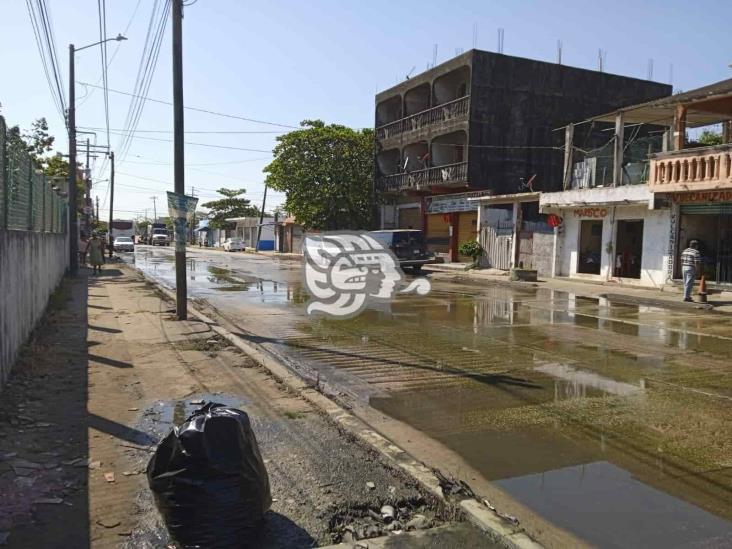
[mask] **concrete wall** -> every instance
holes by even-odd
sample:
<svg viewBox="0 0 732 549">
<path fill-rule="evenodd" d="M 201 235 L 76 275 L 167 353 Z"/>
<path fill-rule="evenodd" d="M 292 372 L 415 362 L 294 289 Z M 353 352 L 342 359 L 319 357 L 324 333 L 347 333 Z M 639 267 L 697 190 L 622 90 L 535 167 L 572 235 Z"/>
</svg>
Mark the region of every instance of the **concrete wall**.
<svg viewBox="0 0 732 549">
<path fill-rule="evenodd" d="M 557 210 L 564 219 L 563 231 L 558 240 L 557 255 L 557 269 L 556 276 L 566 276 L 591 280 L 605 281 L 615 279 L 625 284 L 654 287 L 661 287 L 666 283 L 668 264 L 668 246 L 670 219 L 670 210 L 648 210 L 647 206 L 605 206 L 601 208 L 576 208 Z M 644 220 L 641 268 L 641 279 L 625 278 L 617 279 L 613 277 L 613 268 L 614 254 L 607 253 L 608 243 L 612 243 L 614 252 L 616 248 L 616 225 L 618 220 Z M 593 210 L 595 215 L 599 215 L 598 210 L 604 210 L 606 214 L 602 217 L 601 268 L 599 275 L 577 273 L 579 254 L 580 226 L 582 220 L 601 220 L 591 215 L 575 215 L 575 211 L 586 211 Z"/>
<path fill-rule="evenodd" d="M 0 229 L 0 387 L 5 382 L 21 347 L 44 313 L 49 297 L 59 283 L 68 265 L 68 249 L 66 234 L 43 233 Z"/>
</svg>

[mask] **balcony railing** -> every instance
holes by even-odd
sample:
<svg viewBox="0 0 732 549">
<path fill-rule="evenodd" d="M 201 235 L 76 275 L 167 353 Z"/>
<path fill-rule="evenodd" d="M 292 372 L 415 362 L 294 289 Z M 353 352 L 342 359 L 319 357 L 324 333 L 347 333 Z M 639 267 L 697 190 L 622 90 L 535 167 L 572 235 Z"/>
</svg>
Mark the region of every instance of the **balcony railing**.
<svg viewBox="0 0 732 549">
<path fill-rule="evenodd" d="M 409 189 L 418 190 L 427 190 L 430 186 L 447 185 L 467 182 L 467 162 L 461 162 L 459 163 L 445 165 L 407 173 L 396 174 L 383 177 L 377 179 L 377 188 L 382 191 L 391 192 L 395 192 Z"/>
<path fill-rule="evenodd" d="M 394 137 L 405 133 L 412 132 L 431 125 L 442 122 L 467 118 L 469 107 L 469 102 L 470 96 L 464 96 L 464 97 L 454 100 L 399 120 L 376 128 L 376 137 L 381 140 Z"/>
<path fill-rule="evenodd" d="M 649 183 L 650 189 L 654 192 L 671 192 L 715 189 L 720 188 L 727 189 L 732 188 L 732 144 L 698 149 L 690 149 L 656 154 L 651 160 L 651 175 Z"/>
</svg>

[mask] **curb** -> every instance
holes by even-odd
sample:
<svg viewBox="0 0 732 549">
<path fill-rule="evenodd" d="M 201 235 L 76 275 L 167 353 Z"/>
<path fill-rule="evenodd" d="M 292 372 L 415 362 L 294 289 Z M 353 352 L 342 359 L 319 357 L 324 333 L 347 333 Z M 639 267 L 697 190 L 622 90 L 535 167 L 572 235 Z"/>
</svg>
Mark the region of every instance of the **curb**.
<svg viewBox="0 0 732 549">
<path fill-rule="evenodd" d="M 711 311 L 715 308 L 712 303 L 705 303 L 676 301 L 672 301 L 661 299 L 642 297 L 627 296 L 622 294 L 606 293 L 599 296 L 615 302 L 636 305 L 643 305 L 670 309 L 683 310 L 699 310 Z"/>
<path fill-rule="evenodd" d="M 328 416 L 336 425 L 379 452 L 389 463 L 401 469 L 441 501 L 448 503 L 440 485 L 440 481 L 431 468 L 416 460 L 403 449 L 375 431 L 364 422 L 309 385 L 268 352 L 232 333 L 188 303 L 188 310 L 195 318 L 208 325 L 210 329 L 230 342 L 269 371 L 274 378 Z M 542 545 L 532 539 L 515 524 L 503 519 L 498 513 L 474 499 L 465 499 L 459 502 L 459 506 L 472 524 L 484 532 L 493 542 L 499 542 L 512 549 L 543 549 Z M 175 293 L 155 280 L 146 276 L 140 269 L 133 269 L 157 288 L 167 297 L 175 302 Z"/>
</svg>

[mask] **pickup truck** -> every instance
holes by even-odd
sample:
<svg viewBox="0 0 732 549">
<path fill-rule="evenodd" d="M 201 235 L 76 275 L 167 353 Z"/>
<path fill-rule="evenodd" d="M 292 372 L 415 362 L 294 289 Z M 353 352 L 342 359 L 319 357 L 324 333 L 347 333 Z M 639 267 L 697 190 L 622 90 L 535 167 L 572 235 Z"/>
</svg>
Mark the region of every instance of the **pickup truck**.
<svg viewBox="0 0 732 549">
<path fill-rule="evenodd" d="M 167 246 L 170 244 L 170 241 L 168 233 L 166 229 L 154 229 L 151 238 L 150 244 L 154 246 L 156 245 Z"/>
</svg>

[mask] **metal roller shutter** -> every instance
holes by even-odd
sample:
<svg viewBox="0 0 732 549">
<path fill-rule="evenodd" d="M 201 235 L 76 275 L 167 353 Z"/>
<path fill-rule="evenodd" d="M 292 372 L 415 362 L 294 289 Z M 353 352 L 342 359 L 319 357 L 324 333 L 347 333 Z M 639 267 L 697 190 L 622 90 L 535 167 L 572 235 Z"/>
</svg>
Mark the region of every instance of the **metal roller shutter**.
<svg viewBox="0 0 732 549">
<path fill-rule="evenodd" d="M 398 210 L 398 228 L 405 229 L 411 228 L 421 230 L 423 223 L 421 208 L 402 208 Z"/>
<path fill-rule="evenodd" d="M 732 203 L 714 203 L 710 204 L 681 205 L 681 214 L 695 214 L 732 215 Z"/>
</svg>

